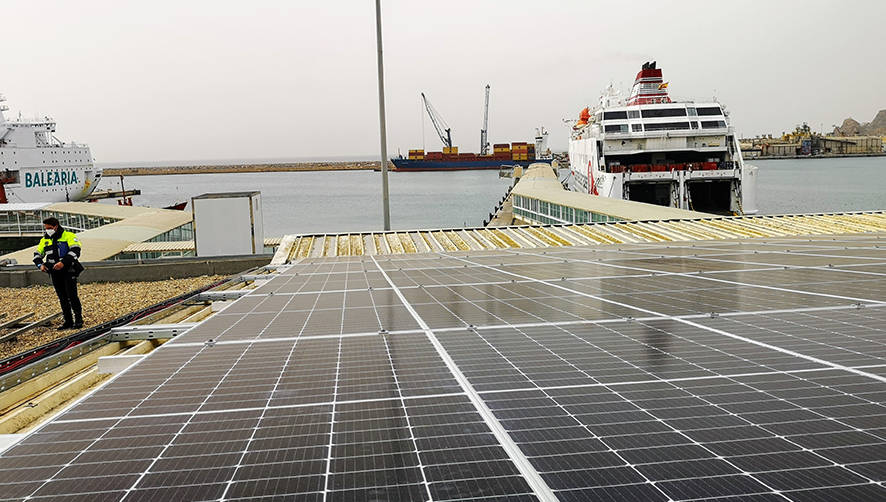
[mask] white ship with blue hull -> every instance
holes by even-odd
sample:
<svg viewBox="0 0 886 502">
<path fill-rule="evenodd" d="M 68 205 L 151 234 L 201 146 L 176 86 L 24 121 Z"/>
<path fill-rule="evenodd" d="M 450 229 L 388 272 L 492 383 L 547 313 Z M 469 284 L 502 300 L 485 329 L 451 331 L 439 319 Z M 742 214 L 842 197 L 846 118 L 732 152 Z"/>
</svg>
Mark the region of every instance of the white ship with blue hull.
<svg viewBox="0 0 886 502">
<path fill-rule="evenodd" d="M 637 76 L 629 98 L 625 102 L 610 88 L 601 98 L 600 104 L 594 109 L 585 108 L 573 128 L 569 144 L 570 188 L 583 193 L 719 214 L 756 214 L 756 167 L 746 165 L 727 112 L 719 102 L 672 101 L 667 94 L 668 83 L 663 81 L 661 70 L 653 62 L 644 64 Z"/>
<path fill-rule="evenodd" d="M 55 137 L 56 123 L 50 118 L 27 120 L 22 119 L 8 120 L 3 113 L 9 109 L 3 105 L 4 98 L 0 94 L 0 203 L 21 203 L 77 201 L 85 199 L 93 192 L 101 177 L 101 170 L 95 167 L 89 147 L 81 144 L 63 142 Z"/>
</svg>

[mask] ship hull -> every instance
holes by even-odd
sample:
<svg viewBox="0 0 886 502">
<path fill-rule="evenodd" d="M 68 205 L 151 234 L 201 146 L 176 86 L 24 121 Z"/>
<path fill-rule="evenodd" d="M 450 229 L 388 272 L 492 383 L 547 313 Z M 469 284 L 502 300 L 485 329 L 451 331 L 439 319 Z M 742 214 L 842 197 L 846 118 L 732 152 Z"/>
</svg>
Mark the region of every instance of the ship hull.
<svg viewBox="0 0 886 502">
<path fill-rule="evenodd" d="M 72 164 L 55 167 L 21 167 L 7 172 L 14 173 L 14 178 L 6 180 L 2 187 L 3 192 L 0 196 L 0 202 L 21 203 L 81 201 L 87 198 L 96 188 L 101 177 L 101 169 L 96 167 L 92 164 Z M 0 176 L 3 176 L 6 171 L 0 169 Z"/>
<path fill-rule="evenodd" d="M 395 158 L 390 160 L 394 165 L 393 171 L 408 171 L 412 172 L 423 171 L 445 171 L 468 170 L 486 170 L 499 169 L 503 166 L 510 166 L 519 165 L 525 167 L 534 163 L 545 163 L 551 161 L 545 160 L 523 160 L 517 161 L 502 159 L 481 160 L 473 161 L 439 160 L 412 160 Z"/>
<path fill-rule="evenodd" d="M 717 214 L 731 215 L 735 214 L 752 215 L 758 212 L 756 205 L 756 167 L 744 164 L 739 156 L 738 161 L 731 164 L 733 168 L 725 168 L 715 164 L 710 170 L 689 169 L 683 164 L 664 166 L 668 170 L 660 172 L 632 172 L 629 168 L 619 172 L 606 172 L 592 168 L 600 161 L 593 155 L 598 138 L 592 137 L 587 139 L 571 140 L 569 149 L 570 167 L 569 188 L 573 191 L 624 200 L 630 200 Z"/>
</svg>

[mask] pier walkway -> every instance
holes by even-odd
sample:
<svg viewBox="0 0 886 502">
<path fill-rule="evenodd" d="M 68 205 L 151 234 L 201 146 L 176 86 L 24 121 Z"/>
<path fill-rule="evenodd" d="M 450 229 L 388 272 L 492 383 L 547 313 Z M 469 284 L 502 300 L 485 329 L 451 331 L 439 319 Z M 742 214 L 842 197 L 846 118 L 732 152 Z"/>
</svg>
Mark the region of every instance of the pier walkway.
<svg viewBox="0 0 886 502">
<path fill-rule="evenodd" d="M 677 208 L 575 192 L 564 189 L 550 165 L 544 164 L 532 164 L 522 175 L 511 192 L 509 199 L 513 208 L 513 224 L 563 224 L 576 223 L 670 219 L 693 219 L 711 217 L 711 214 Z"/>
</svg>

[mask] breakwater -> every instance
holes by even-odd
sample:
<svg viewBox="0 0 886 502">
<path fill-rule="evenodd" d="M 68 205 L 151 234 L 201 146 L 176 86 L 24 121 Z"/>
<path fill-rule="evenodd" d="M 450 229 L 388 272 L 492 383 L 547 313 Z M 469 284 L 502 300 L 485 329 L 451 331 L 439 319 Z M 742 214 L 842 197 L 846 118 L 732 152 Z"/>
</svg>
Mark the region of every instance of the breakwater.
<svg viewBox="0 0 886 502">
<path fill-rule="evenodd" d="M 380 161 L 349 161 L 347 162 L 313 162 L 291 163 L 274 163 L 223 165 L 169 166 L 145 167 L 116 167 L 103 169 L 103 177 L 132 176 L 161 175 L 238 173 L 271 172 L 316 171 L 359 170 L 368 170 L 379 169 Z"/>
</svg>

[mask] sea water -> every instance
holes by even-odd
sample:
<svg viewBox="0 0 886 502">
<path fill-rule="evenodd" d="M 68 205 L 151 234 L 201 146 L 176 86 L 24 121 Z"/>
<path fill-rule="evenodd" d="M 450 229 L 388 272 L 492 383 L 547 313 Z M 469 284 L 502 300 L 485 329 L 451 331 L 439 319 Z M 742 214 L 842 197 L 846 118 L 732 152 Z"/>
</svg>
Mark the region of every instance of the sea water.
<svg viewBox="0 0 886 502">
<path fill-rule="evenodd" d="M 773 214 L 870 210 L 886 210 L 886 157 L 856 157 L 825 159 L 745 160 L 750 164 L 758 166 L 757 199 L 760 214 Z"/>
<path fill-rule="evenodd" d="M 214 192 L 261 191 L 264 231 L 266 237 L 297 233 L 332 233 L 356 231 L 379 230 L 383 228 L 382 197 L 382 180 L 380 171 L 355 171 L 269 172 L 179 175 L 133 176 L 124 178 L 124 188 L 141 190 L 142 195 L 133 197 L 133 205 L 162 207 L 190 200 L 192 196 Z M 391 228 L 396 229 L 418 229 L 481 226 L 505 194 L 512 179 L 499 177 L 497 170 L 479 171 L 413 172 L 389 172 L 389 183 Z M 120 178 L 102 179 L 99 189 L 120 188 Z"/>
<path fill-rule="evenodd" d="M 271 236 L 299 233 L 366 231 L 382 229 L 381 173 L 372 171 L 317 171 L 147 176 L 126 177 L 124 181 L 126 189 L 139 188 L 143 194 L 133 198 L 133 204 L 160 207 L 188 201 L 194 196 L 209 192 L 260 191 L 263 205 L 265 234 Z M 860 158 L 773 160 L 747 160 L 758 167 L 757 202 L 761 214 L 774 214 L 886 209 L 886 157 Z M 480 226 L 488 217 L 513 180 L 499 177 L 497 171 L 389 172 L 390 190 L 391 226 L 395 229 L 418 229 Z M 100 188 L 120 188 L 119 178 L 109 178 L 102 181 Z"/>
</svg>

